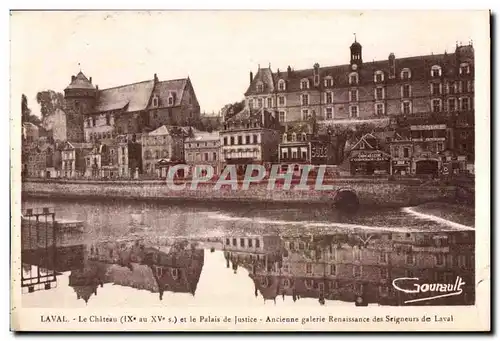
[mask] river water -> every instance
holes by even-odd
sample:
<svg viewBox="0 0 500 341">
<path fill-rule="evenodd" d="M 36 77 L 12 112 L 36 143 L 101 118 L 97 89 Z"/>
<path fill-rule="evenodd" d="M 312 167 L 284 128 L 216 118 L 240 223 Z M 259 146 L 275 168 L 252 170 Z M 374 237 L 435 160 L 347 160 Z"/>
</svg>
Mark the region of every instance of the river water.
<svg viewBox="0 0 500 341">
<path fill-rule="evenodd" d="M 361 210 L 354 214 L 347 214 L 328 207 L 257 204 L 167 203 L 138 201 L 96 200 L 70 200 L 23 198 L 23 209 L 49 207 L 54 210 L 56 221 L 82 221 L 82 231 L 61 232 L 49 224 L 36 224 L 31 219 L 22 226 L 23 297 L 22 304 L 26 307 L 78 308 L 83 307 L 237 306 L 285 305 L 300 306 L 355 304 L 407 305 L 412 304 L 474 304 L 474 228 L 470 221 L 454 222 L 415 211 L 411 208 Z M 447 294 L 431 292 L 408 293 L 400 290 L 426 284 L 449 284 Z M 406 276 L 415 280 L 397 280 Z"/>
</svg>

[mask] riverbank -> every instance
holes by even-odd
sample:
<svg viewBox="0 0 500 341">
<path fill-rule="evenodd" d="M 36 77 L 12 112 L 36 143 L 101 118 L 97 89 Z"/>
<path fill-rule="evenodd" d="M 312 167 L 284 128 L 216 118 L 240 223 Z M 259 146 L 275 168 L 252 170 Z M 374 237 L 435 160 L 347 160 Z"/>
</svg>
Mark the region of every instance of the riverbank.
<svg viewBox="0 0 500 341">
<path fill-rule="evenodd" d="M 380 179 L 335 179 L 328 183 L 329 189 L 317 190 L 312 187 L 301 189 L 294 187 L 287 189 L 277 186 L 270 190 L 267 183 L 251 183 L 246 190 L 240 186 L 234 187 L 227 185 L 217 188 L 213 183 L 201 183 L 194 187 L 188 182 L 176 182 L 175 186 L 184 186 L 175 190 L 164 181 L 95 181 L 47 179 L 23 180 L 22 187 L 22 194 L 30 196 L 120 199 L 169 200 L 240 202 L 270 202 L 336 205 L 342 197 L 339 193 L 353 192 L 361 205 L 371 206 L 398 207 L 414 206 L 428 202 L 439 201 L 453 201 L 456 194 L 456 187 L 451 185 L 410 181 L 399 182 Z"/>
<path fill-rule="evenodd" d="M 475 227 L 475 209 L 473 206 L 439 202 L 429 202 L 411 208 L 413 212 L 419 213 L 424 216 L 431 216 L 451 222 L 455 224 L 458 224 L 473 228 Z"/>
</svg>

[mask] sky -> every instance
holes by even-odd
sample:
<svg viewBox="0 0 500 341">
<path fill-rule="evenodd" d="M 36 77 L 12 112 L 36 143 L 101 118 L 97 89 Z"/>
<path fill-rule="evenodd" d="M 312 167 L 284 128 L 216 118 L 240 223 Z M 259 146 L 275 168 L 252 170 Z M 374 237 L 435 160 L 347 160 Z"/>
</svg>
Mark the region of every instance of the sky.
<svg viewBox="0 0 500 341">
<path fill-rule="evenodd" d="M 430 12 L 420 11 L 276 11 L 257 11 L 199 11 L 127 12 L 69 11 L 49 12 L 37 11 L 11 13 L 11 101 L 13 113 L 20 111 L 21 93 L 26 94 L 29 106 L 36 115 L 40 111 L 35 99 L 38 91 L 49 89 L 62 92 L 70 82 L 71 76 L 81 71 L 102 89 L 152 79 L 155 73 L 162 80 L 190 77 L 203 112 L 217 112 L 226 104 L 241 100 L 249 84 L 249 72 L 256 73 L 259 65 L 285 71 L 289 64 L 294 69 L 311 68 L 316 62 L 323 66 L 349 63 L 349 47 L 354 40 L 354 32 L 363 47 L 363 61 L 386 59 L 391 52 L 400 57 L 436 53 L 453 52 L 457 41 L 465 44 L 472 40 L 484 39 L 484 31 L 477 29 L 484 26 L 485 16 L 463 11 Z"/>
</svg>

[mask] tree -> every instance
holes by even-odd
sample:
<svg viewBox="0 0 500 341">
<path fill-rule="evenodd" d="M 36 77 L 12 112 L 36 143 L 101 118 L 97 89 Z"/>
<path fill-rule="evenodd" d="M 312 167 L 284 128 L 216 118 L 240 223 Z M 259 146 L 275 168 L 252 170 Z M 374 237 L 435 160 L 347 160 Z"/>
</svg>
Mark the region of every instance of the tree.
<svg viewBox="0 0 500 341">
<path fill-rule="evenodd" d="M 41 125 L 41 121 L 39 117 L 33 114 L 32 113 L 31 109 L 29 108 L 27 98 L 25 94 L 22 94 L 21 105 L 21 111 L 22 115 L 21 120 L 22 118 L 22 123 L 29 122 L 36 125 L 36 126 L 40 126 Z"/>
<path fill-rule="evenodd" d="M 63 94 L 52 90 L 46 90 L 44 91 L 38 92 L 36 98 L 37 102 L 40 106 L 40 112 L 42 116 L 42 122 L 46 122 L 47 118 L 55 114 L 58 109 L 64 111 L 64 106 L 65 102 Z"/>
</svg>

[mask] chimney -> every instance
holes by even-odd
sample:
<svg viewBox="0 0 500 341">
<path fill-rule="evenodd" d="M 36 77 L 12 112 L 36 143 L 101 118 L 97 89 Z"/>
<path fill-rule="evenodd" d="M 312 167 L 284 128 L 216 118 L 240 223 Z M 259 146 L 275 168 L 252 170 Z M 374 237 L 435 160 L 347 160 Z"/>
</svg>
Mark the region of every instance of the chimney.
<svg viewBox="0 0 500 341">
<path fill-rule="evenodd" d="M 74 82 L 76 78 L 77 77 L 73 75 L 72 77 L 71 75 L 71 82 Z"/>
<path fill-rule="evenodd" d="M 156 72 L 154 75 L 154 82 L 157 83 L 159 81 Z"/>
<path fill-rule="evenodd" d="M 292 71 L 291 67 L 289 65 L 287 69 L 288 76 L 290 76 Z"/>
<path fill-rule="evenodd" d="M 92 85 L 92 77 L 91 78 L 90 76 L 89 81 Z"/>
<path fill-rule="evenodd" d="M 250 85 L 252 83 L 253 79 L 253 72 L 250 72 Z"/>
</svg>

